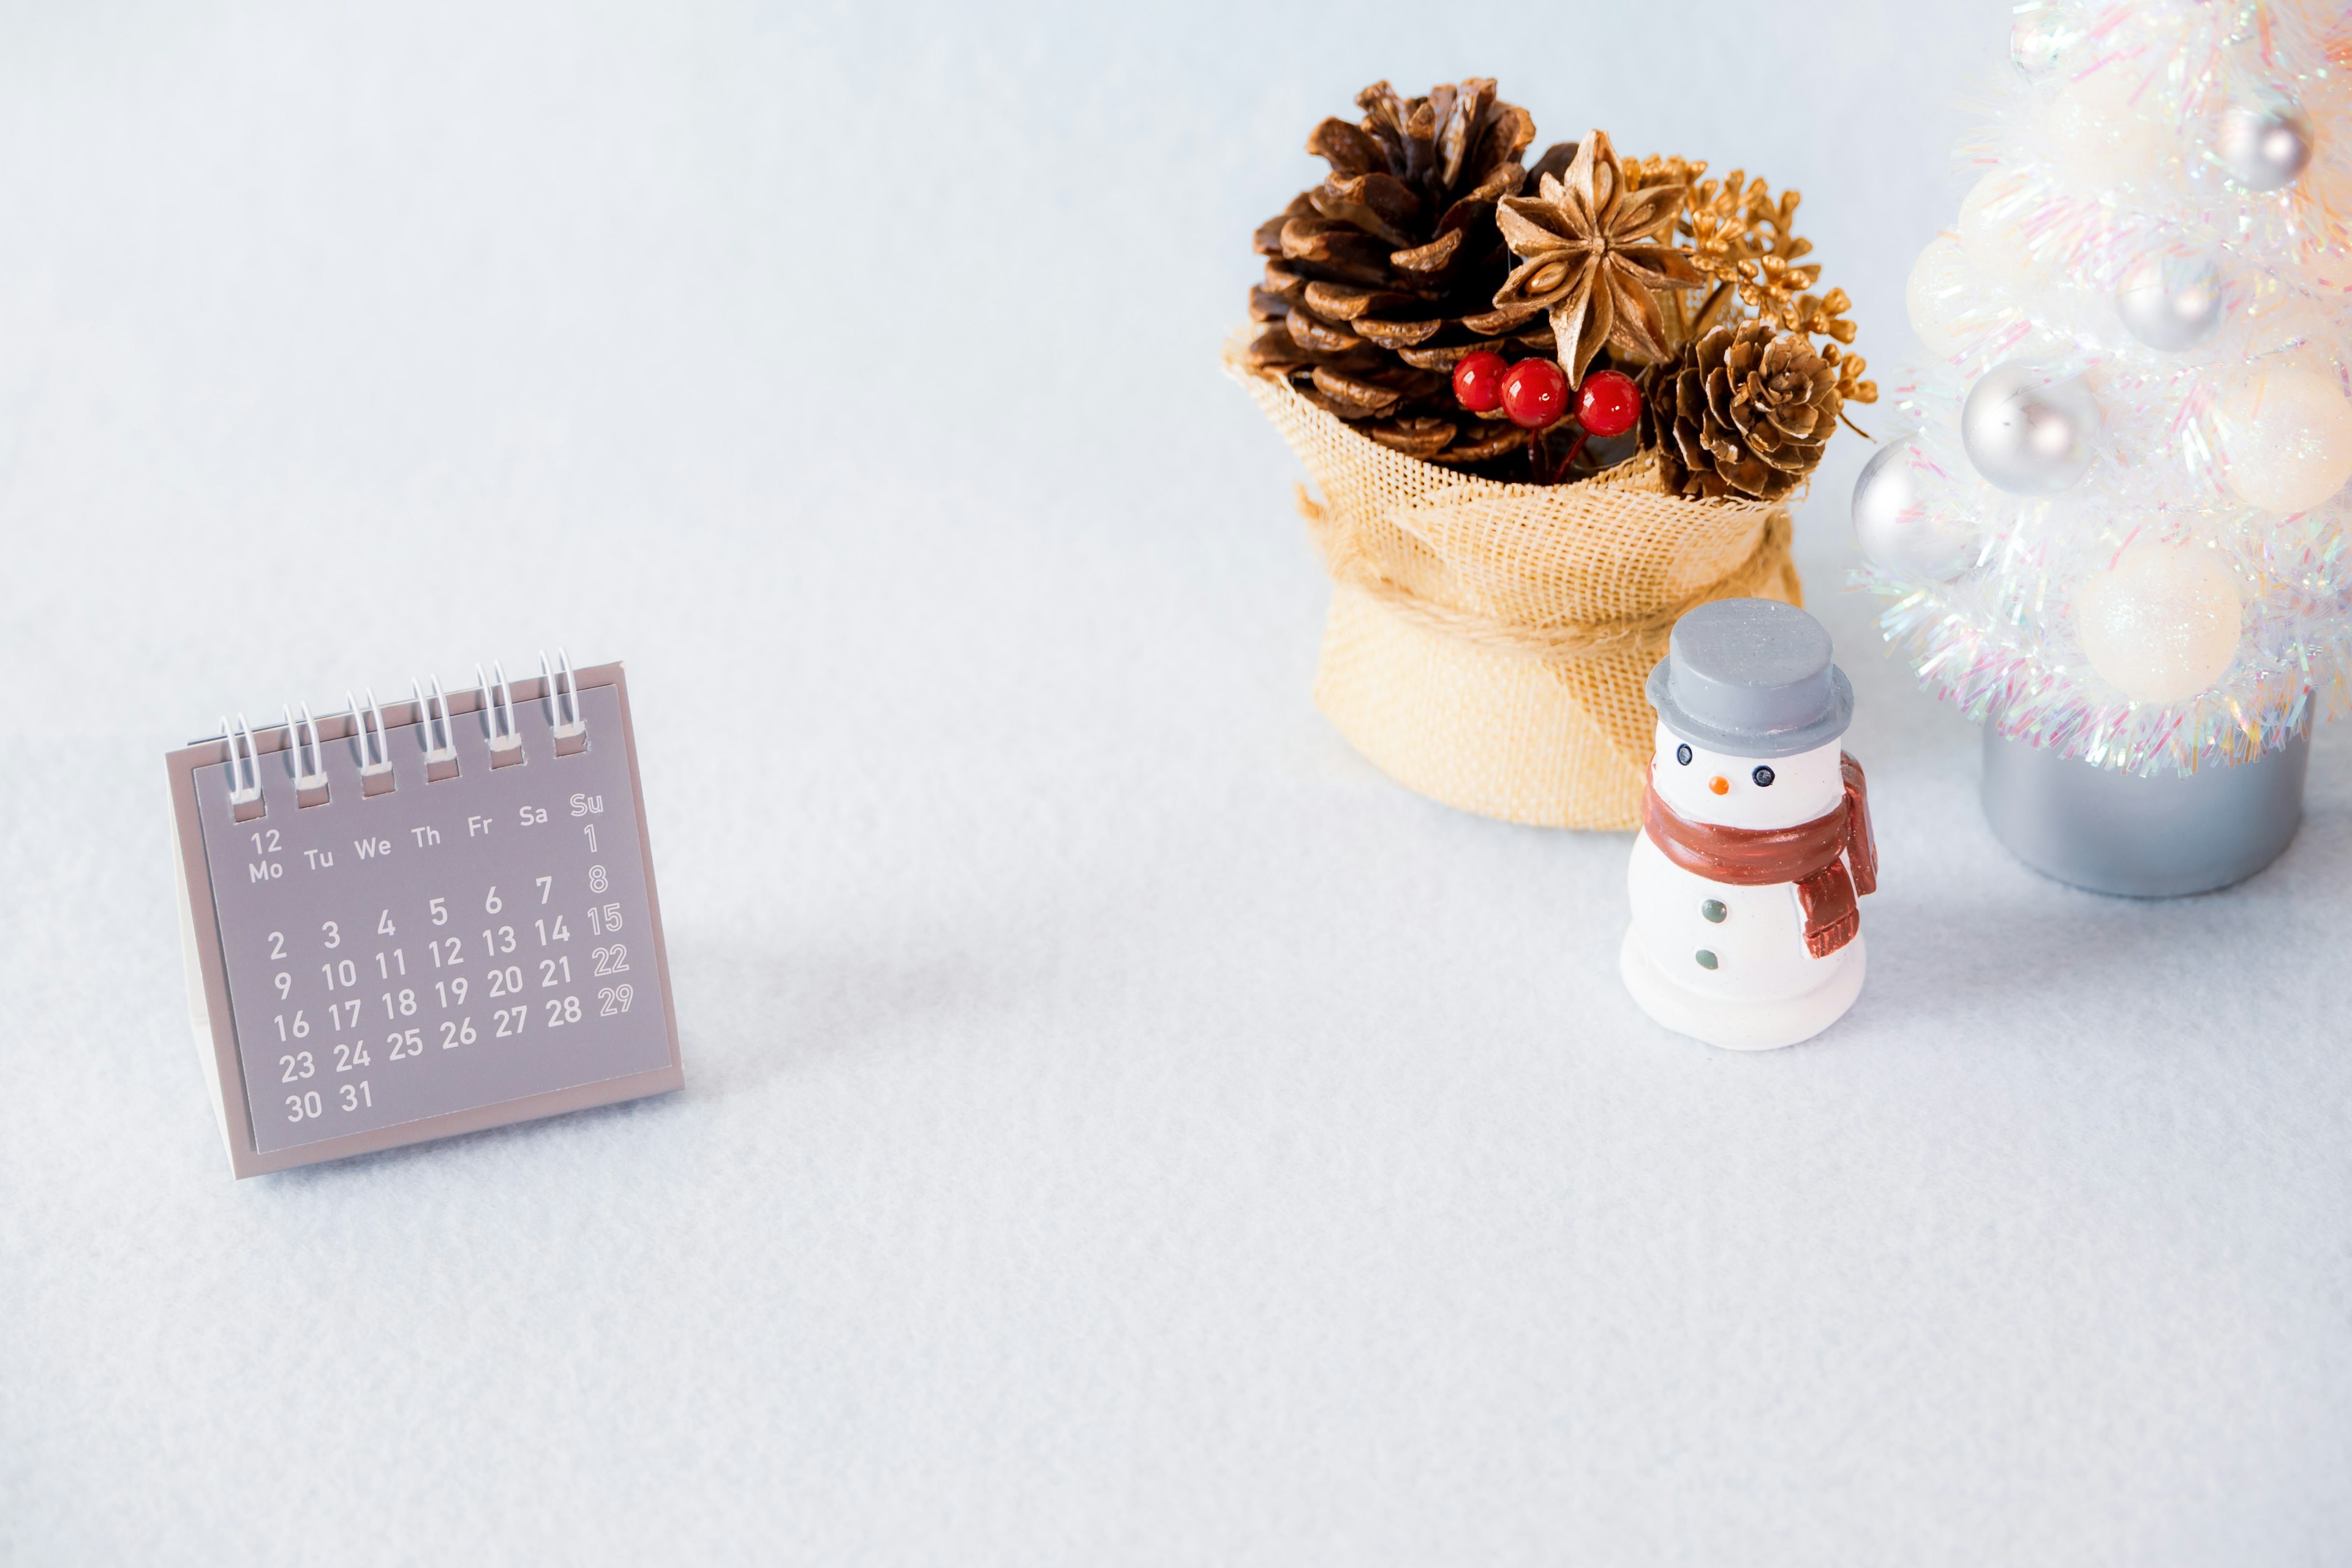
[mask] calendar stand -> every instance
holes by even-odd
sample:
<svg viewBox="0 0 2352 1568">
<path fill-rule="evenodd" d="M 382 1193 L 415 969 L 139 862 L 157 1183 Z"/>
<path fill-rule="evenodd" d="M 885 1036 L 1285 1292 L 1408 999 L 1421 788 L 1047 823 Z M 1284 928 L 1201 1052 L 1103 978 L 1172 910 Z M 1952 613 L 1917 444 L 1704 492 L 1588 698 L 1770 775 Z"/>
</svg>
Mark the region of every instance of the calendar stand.
<svg viewBox="0 0 2352 1568">
<path fill-rule="evenodd" d="M 167 754 L 193 1030 L 234 1173 L 239 1178 L 677 1089 L 684 1080 L 623 666 L 618 662 L 443 695 L 436 683 L 408 704 L 352 703 L 351 713 L 256 731 L 225 722 L 223 735 Z"/>
</svg>

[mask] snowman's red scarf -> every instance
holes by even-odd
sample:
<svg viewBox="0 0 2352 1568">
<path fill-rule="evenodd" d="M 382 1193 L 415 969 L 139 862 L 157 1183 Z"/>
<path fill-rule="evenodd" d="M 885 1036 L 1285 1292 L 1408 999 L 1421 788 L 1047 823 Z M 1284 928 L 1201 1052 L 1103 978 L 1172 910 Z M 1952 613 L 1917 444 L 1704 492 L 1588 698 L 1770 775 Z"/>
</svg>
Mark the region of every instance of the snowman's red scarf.
<svg viewBox="0 0 2352 1568">
<path fill-rule="evenodd" d="M 1696 823 L 1678 815 L 1658 795 L 1653 784 L 1644 788 L 1643 824 L 1647 836 L 1671 862 L 1713 881 L 1741 886 L 1796 883 L 1809 952 L 1822 958 L 1851 942 L 1859 930 L 1858 896 L 1874 892 L 1877 867 L 1863 770 L 1852 756 L 1841 754 L 1844 795 L 1836 807 L 1821 817 L 1788 828 L 1754 830 Z"/>
</svg>

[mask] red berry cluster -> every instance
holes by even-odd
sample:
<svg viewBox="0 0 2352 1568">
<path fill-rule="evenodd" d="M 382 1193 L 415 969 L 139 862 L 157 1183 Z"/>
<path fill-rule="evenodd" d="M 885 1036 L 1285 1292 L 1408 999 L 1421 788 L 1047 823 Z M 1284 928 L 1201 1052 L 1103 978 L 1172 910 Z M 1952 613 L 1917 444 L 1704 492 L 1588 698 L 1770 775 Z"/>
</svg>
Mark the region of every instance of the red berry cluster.
<svg viewBox="0 0 2352 1568">
<path fill-rule="evenodd" d="M 1496 353 L 1482 351 L 1463 357 L 1453 374 L 1457 401 L 1468 411 L 1486 414 L 1499 406 L 1515 424 L 1532 431 L 1546 430 L 1570 415 L 1570 391 L 1565 374 L 1552 360 L 1533 357 L 1510 365 Z M 1574 393 L 1574 421 L 1588 436 L 1613 437 L 1633 429 L 1639 418 L 1642 396 L 1634 381 L 1619 371 L 1602 370 L 1591 374 Z"/>
</svg>

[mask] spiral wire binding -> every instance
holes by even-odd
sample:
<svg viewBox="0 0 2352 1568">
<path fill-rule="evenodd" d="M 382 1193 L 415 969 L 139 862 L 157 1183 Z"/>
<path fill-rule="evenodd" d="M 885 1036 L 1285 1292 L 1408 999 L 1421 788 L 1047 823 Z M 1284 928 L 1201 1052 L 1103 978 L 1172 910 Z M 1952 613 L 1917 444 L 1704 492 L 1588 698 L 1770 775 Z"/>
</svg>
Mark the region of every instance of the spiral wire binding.
<svg viewBox="0 0 2352 1568">
<path fill-rule="evenodd" d="M 363 798 L 394 792 L 396 786 L 389 748 L 388 731 L 384 717 L 371 687 L 366 689 L 367 703 L 363 710 L 347 689 L 346 700 L 352 724 L 351 738 L 359 765 Z M 373 734 L 367 721 L 373 720 Z"/>
<path fill-rule="evenodd" d="M 351 721 L 348 733 L 367 796 L 394 789 L 388 721 L 371 686 L 363 702 L 346 689 L 344 711 Z M 282 705 L 285 744 L 299 805 L 323 804 L 329 785 L 324 737 L 308 702 Z M 539 654 L 542 689 L 558 756 L 584 752 L 586 726 L 575 669 L 560 646 L 551 660 L 544 648 Z M 241 822 L 264 814 L 258 743 L 243 712 L 218 720 L 231 804 Z M 524 761 L 517 706 L 502 661 L 493 660 L 487 675 L 478 661 L 475 667 L 482 718 L 494 767 Z M 458 755 L 448 700 L 436 675 L 410 680 L 430 783 L 457 775 Z"/>
<path fill-rule="evenodd" d="M 540 654 L 543 692 L 548 703 L 554 752 L 559 757 L 578 754 L 588 750 L 584 715 L 582 710 L 577 678 L 564 649 L 560 647 L 551 666 L 543 648 Z"/>
<path fill-rule="evenodd" d="M 224 742 L 227 749 L 228 781 L 231 786 L 229 799 L 233 807 L 258 803 L 262 797 L 257 762 L 257 750 L 252 732 L 244 714 L 239 712 L 234 724 L 225 715 L 220 721 Z M 238 742 L 242 741 L 241 755 Z"/>
<path fill-rule="evenodd" d="M 481 693 L 484 725 L 494 767 L 520 760 L 521 739 L 517 728 L 512 693 L 500 662 L 493 661 L 494 679 L 485 679 L 480 664 L 477 664 L 478 687 Z"/>
<path fill-rule="evenodd" d="M 552 732 L 560 740 L 584 734 L 586 725 L 581 713 L 576 677 L 564 649 L 560 647 L 552 667 L 543 648 L 539 655 L 544 692 L 549 701 Z"/>
<path fill-rule="evenodd" d="M 300 704 L 300 719 L 297 721 L 291 705 L 285 707 L 284 721 L 297 791 L 321 790 L 327 784 L 323 747 L 315 721 L 308 703 Z"/>
<path fill-rule="evenodd" d="M 372 688 L 366 688 L 368 701 L 363 710 L 347 689 L 346 700 L 353 728 L 352 739 L 355 742 L 362 776 L 365 777 L 387 772 L 392 765 L 388 751 L 385 721 Z M 370 717 L 374 722 L 372 735 L 367 722 Z"/>
<path fill-rule="evenodd" d="M 437 676 L 428 677 L 429 692 L 413 679 L 412 687 L 425 742 L 426 782 L 439 782 L 457 775 L 457 756 L 446 694 L 442 690 Z"/>
</svg>

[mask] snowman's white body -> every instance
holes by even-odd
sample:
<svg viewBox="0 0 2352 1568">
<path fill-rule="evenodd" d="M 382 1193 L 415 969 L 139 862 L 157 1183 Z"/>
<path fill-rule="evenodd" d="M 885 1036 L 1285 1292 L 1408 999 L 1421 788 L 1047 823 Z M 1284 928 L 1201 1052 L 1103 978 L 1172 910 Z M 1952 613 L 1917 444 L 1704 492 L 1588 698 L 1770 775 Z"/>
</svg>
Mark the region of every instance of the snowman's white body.
<svg viewBox="0 0 2352 1568">
<path fill-rule="evenodd" d="M 1825 957 L 1814 958 L 1805 944 L 1803 917 L 1794 882 L 1743 886 L 1719 883 L 1673 863 L 1643 832 L 1636 837 L 1628 874 L 1633 919 L 1620 956 L 1623 979 L 1643 1010 L 1665 1026 L 1722 1047 L 1762 1050 L 1795 1043 L 1825 1029 L 1850 1007 L 1861 989 L 1866 962 L 1860 935 Z M 1756 759 L 1713 752 L 1685 742 L 1659 726 L 1652 784 L 1664 802 L 1685 820 L 1737 828 L 1763 829 L 1794 826 L 1834 811 L 1844 793 L 1838 742 L 1780 759 Z M 1759 768 L 1769 769 L 1769 784 L 1758 784 Z"/>
</svg>

